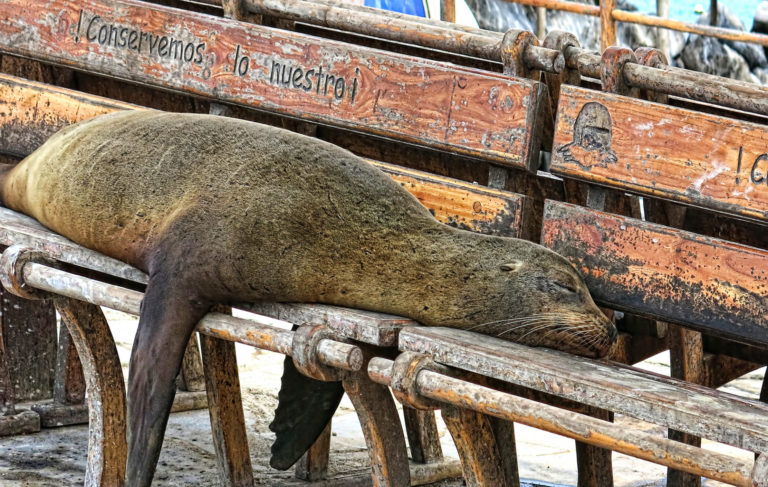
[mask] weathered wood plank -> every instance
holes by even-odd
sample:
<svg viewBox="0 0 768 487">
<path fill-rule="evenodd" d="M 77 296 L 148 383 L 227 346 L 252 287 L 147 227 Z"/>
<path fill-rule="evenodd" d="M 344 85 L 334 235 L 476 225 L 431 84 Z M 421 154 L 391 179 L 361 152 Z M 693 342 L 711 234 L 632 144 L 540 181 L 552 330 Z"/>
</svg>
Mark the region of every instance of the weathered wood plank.
<svg viewBox="0 0 768 487">
<path fill-rule="evenodd" d="M 435 62 L 422 62 L 417 59 L 293 33 L 130 0 L 87 0 L 75 4 L 62 0 L 42 4 L 13 0 L 0 4 L 0 47 L 1 51 L 182 92 L 253 107 L 484 158 L 512 166 L 527 168 L 536 150 L 531 146 L 535 111 L 543 90 L 538 82 L 499 77 Z"/>
<path fill-rule="evenodd" d="M 486 234 L 513 237 L 519 237 L 522 220 L 523 196 L 517 194 L 468 183 L 451 178 L 438 176 L 426 172 L 409 169 L 390 164 L 369 160 L 373 165 L 386 173 L 417 198 L 440 221 L 454 227 Z"/>
<path fill-rule="evenodd" d="M 576 87 L 564 86 L 561 93 L 552 154 L 552 172 L 567 177 L 620 188 L 628 191 L 660 197 L 764 221 L 768 218 L 768 147 L 765 142 L 768 135 L 768 127 L 760 125 Z"/>
<path fill-rule="evenodd" d="M 24 157 L 41 145 L 57 131 L 73 123 L 117 110 L 140 108 L 136 106 L 43 83 L 35 82 L 0 73 L 0 131 L 0 151 L 16 157 Z"/>
<path fill-rule="evenodd" d="M 402 331 L 399 338 L 399 349 L 432 355 L 437 362 L 463 370 L 483 375 L 612 411 L 753 451 L 764 451 L 768 444 L 768 425 L 764 420 L 768 406 L 701 386 L 657 375 L 612 362 L 589 360 L 553 350 L 532 348 L 495 338 L 453 329 L 429 327 L 414 327 Z"/>
<path fill-rule="evenodd" d="M 377 346 L 390 347 L 397 346 L 397 337 L 401 329 L 405 327 L 419 325 L 415 321 L 401 317 L 379 313 L 327 305 L 290 303 L 254 303 L 242 306 L 243 308 L 258 314 L 297 324 L 307 323 L 326 326 L 335 333 L 353 340 Z"/>
<path fill-rule="evenodd" d="M 44 250 L 57 260 L 88 269 L 119 277 L 140 283 L 147 283 L 147 277 L 143 272 L 118 260 L 107 257 L 99 253 L 78 245 L 62 236 L 50 231 L 34 219 L 0 206 L 0 245 L 8 246 L 16 244 L 35 249 Z"/>
<path fill-rule="evenodd" d="M 220 480 L 223 485 L 240 486 L 253 486 L 253 476 L 245 424 L 235 349 L 234 343 L 203 335 L 200 341 L 205 373 L 205 382 L 208 399 L 208 406 Z"/>
<path fill-rule="evenodd" d="M 768 343 L 768 312 L 766 306 L 768 291 L 768 251 L 757 249 L 629 218 L 592 211 L 572 205 L 549 201 L 545 208 L 545 222 L 542 237 L 543 244 L 568 258 L 581 271 L 594 298 L 608 306 L 681 324 L 712 334 L 745 342 L 764 345 Z"/>
<path fill-rule="evenodd" d="M 107 99 L 0 74 L 0 98 L 4 103 L 5 109 L 0 112 L 0 151 L 20 157 L 26 156 L 38 147 L 53 133 L 67 125 L 115 110 L 142 108 Z M 430 209 L 438 220 L 456 227 L 483 233 L 515 237 L 519 235 L 520 224 L 522 217 L 523 197 L 509 192 L 495 190 L 457 180 L 381 162 L 367 160 L 372 164 L 392 177 Z"/>
</svg>

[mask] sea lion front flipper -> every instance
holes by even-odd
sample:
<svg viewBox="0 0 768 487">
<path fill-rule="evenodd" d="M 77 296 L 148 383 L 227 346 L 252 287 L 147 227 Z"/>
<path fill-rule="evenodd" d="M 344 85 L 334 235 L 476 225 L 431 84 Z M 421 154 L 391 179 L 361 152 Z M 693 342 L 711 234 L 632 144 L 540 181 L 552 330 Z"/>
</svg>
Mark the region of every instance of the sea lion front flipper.
<svg viewBox="0 0 768 487">
<path fill-rule="evenodd" d="M 126 486 L 131 487 L 147 487 L 151 484 L 159 456 L 167 423 L 175 393 L 175 382 L 189 338 L 196 325 L 211 306 L 196 298 L 183 279 L 167 279 L 160 275 L 151 275 L 142 304 L 139 323 L 130 359 L 128 390 L 128 455 L 126 473 Z"/>
<path fill-rule="evenodd" d="M 307 377 L 298 372 L 291 357 L 286 357 L 274 420 L 269 427 L 277 436 L 271 448 L 272 456 L 269 464 L 275 469 L 286 470 L 296 463 L 318 438 L 334 414 L 343 396 L 344 391 L 341 382 L 324 382 Z"/>
</svg>

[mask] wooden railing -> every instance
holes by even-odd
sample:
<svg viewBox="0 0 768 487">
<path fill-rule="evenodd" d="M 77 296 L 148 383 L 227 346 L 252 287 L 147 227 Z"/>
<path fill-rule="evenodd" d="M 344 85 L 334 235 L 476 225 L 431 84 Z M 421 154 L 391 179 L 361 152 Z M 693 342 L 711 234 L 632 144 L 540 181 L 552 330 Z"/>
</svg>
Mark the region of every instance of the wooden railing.
<svg viewBox="0 0 768 487">
<path fill-rule="evenodd" d="M 600 18 L 600 30 L 601 50 L 617 44 L 617 37 L 616 22 L 626 22 L 713 37 L 721 39 L 752 43 L 768 47 L 768 35 L 747 32 L 707 25 L 694 24 L 665 18 L 621 10 L 616 8 L 616 0 L 601 0 L 599 6 L 564 0 L 506 0 L 510 2 L 541 8 L 568 12 Z"/>
</svg>

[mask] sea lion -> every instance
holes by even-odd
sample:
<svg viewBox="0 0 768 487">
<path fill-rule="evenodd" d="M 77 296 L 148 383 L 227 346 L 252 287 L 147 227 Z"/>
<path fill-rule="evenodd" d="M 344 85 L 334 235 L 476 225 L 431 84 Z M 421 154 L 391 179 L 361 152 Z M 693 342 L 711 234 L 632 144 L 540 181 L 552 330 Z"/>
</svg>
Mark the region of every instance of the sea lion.
<svg viewBox="0 0 768 487">
<path fill-rule="evenodd" d="M 149 486 L 157 463 L 184 348 L 198 320 L 215 304 L 267 301 L 325 303 L 402 315 L 429 325 L 468 329 L 533 345 L 547 346 L 589 356 L 604 356 L 615 339 L 616 329 L 595 305 L 578 273 L 563 257 L 529 241 L 476 234 L 440 224 L 414 197 L 381 172 L 349 152 L 327 143 L 269 126 L 223 117 L 130 110 L 101 116 L 63 129 L 13 169 L 2 174 L 0 197 L 4 206 L 30 215 L 49 228 L 85 246 L 143 269 L 150 275 L 130 362 L 127 485 Z M 288 401 L 282 412 L 317 407 L 323 411 L 298 420 L 285 413 L 278 422 L 274 464 L 283 467 L 315 440 L 338 403 L 339 389 L 318 388 L 327 398 L 319 405 L 312 397 L 302 402 L 301 377 L 289 368 L 284 375 L 280 401 Z"/>
</svg>

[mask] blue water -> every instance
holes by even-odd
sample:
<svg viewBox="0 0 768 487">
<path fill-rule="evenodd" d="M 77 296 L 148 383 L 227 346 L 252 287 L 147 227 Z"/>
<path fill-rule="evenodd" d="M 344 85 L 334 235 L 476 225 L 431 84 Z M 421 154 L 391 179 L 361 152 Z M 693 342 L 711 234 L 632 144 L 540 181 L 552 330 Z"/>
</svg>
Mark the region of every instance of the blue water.
<svg viewBox="0 0 768 487">
<path fill-rule="evenodd" d="M 675 0 L 670 2 L 670 18 L 677 20 L 694 23 L 698 20 L 699 14 L 695 13 L 695 9 L 697 5 L 703 8 L 704 12 L 709 10 L 709 0 Z M 739 17 L 748 31 L 751 29 L 755 13 L 760 0 L 719 0 L 719 4 L 725 6 Z M 656 14 L 656 0 L 630 0 L 643 12 Z"/>
</svg>

